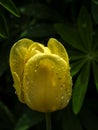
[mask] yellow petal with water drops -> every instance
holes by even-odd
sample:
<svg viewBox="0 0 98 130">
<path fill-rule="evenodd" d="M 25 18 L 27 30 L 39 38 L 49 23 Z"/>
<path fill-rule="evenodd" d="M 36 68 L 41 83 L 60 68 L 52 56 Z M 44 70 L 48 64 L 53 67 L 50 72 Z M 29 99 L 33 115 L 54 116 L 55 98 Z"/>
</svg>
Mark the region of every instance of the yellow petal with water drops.
<svg viewBox="0 0 98 130">
<path fill-rule="evenodd" d="M 67 61 L 68 64 L 69 62 L 69 60 L 67 52 L 63 45 L 58 41 L 56 39 L 52 38 L 50 38 L 48 42 L 48 48 L 50 49 L 52 53 L 59 55 L 61 57 L 66 61 Z"/>
<path fill-rule="evenodd" d="M 72 81 L 71 79 L 69 66 L 65 60 L 58 56 L 53 54 L 51 55 L 40 53 L 39 53 L 34 56 L 35 57 L 30 58 L 26 64 L 24 69 L 23 88 L 25 102 L 32 110 L 36 110 L 42 112 L 50 112 L 58 110 L 64 108 L 68 103 L 70 99 L 72 90 Z"/>
<path fill-rule="evenodd" d="M 24 99 L 21 86 L 20 79 L 16 72 L 13 72 L 13 77 L 14 83 L 14 87 L 16 91 L 15 93 L 17 94 L 18 98 L 21 102 L 24 102 Z"/>
<path fill-rule="evenodd" d="M 25 60 L 24 62 L 25 56 L 30 45 L 33 44 L 33 41 L 25 38 L 23 39 L 22 39 L 15 43 L 11 49 L 10 54 L 10 59 L 9 63 L 10 61 L 10 66 L 12 74 L 14 72 L 16 72 L 21 80 L 23 72 L 24 66 L 24 64 Z"/>
<path fill-rule="evenodd" d="M 27 53 L 25 57 L 25 64 L 28 60 L 28 59 L 35 55 L 35 54 L 40 53 L 44 53 L 44 47 L 45 49 L 44 45 L 40 44 L 41 43 L 34 42 L 28 49 Z"/>
</svg>

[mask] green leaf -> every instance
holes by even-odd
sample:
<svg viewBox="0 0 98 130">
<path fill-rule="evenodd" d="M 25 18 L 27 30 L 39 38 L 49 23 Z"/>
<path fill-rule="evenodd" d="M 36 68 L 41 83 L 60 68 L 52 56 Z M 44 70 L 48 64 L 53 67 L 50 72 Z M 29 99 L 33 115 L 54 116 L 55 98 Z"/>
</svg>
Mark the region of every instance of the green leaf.
<svg viewBox="0 0 98 130">
<path fill-rule="evenodd" d="M 91 9 L 93 17 L 96 23 L 97 25 L 98 23 L 98 1 L 97 4 L 95 2 L 91 2 Z"/>
<path fill-rule="evenodd" d="M 97 6 L 98 4 L 98 0 L 92 0 L 92 2 L 96 4 Z"/>
<path fill-rule="evenodd" d="M 95 82 L 96 88 L 98 93 L 98 62 L 92 62 L 93 66 L 93 71 Z"/>
<path fill-rule="evenodd" d="M 82 106 L 84 100 L 88 85 L 90 70 L 90 62 L 89 62 L 85 64 L 81 70 L 79 74 L 75 83 L 75 86 L 74 87 L 72 100 L 73 106 L 73 112 L 76 114 L 78 114 Z"/>
<path fill-rule="evenodd" d="M 25 111 L 23 115 L 22 114 L 22 118 L 21 116 L 17 123 L 15 129 L 16 130 L 27 130 L 31 127 L 37 124 L 43 120 L 44 118 L 44 114 L 39 112 L 29 110 Z"/>
<path fill-rule="evenodd" d="M 71 63 L 71 73 L 72 77 L 76 75 L 80 70 L 86 62 L 86 59 L 81 59 L 83 60 L 74 61 L 76 62 Z"/>
<path fill-rule="evenodd" d="M 52 25 L 53 24 L 40 23 L 41 24 L 37 24 L 31 25 L 22 33 L 20 37 L 22 38 L 23 37 L 34 38 L 38 38 L 47 37 L 51 36 L 55 34 L 55 31 Z"/>
<path fill-rule="evenodd" d="M 0 16 L 0 37 L 5 38 L 9 37 L 8 36 L 8 31 L 7 24 L 5 18 L 1 13 Z"/>
<path fill-rule="evenodd" d="M 14 123 L 14 119 L 12 114 L 9 110 L 6 105 L 4 105 L 1 101 L 0 103 L 0 129 L 5 130 L 9 129 L 13 129 Z M 6 125 L 5 126 L 5 124 L 6 124 Z"/>
<path fill-rule="evenodd" d="M 62 127 L 62 130 L 82 130 L 82 127 L 79 120 L 76 115 L 73 114 L 71 110 L 70 112 L 67 108 L 66 110 L 63 114 L 62 125 L 61 123 Z"/>
<path fill-rule="evenodd" d="M 21 8 L 20 10 L 23 14 L 27 14 L 29 16 L 33 16 L 35 18 L 42 19 L 46 19 L 50 21 L 57 21 L 55 22 L 60 21 L 64 21 L 64 19 L 61 15 L 61 14 L 58 13 L 57 10 L 54 9 L 54 8 L 46 6 L 47 5 L 39 4 L 30 4 L 32 5 L 28 5 L 26 6 Z"/>
<path fill-rule="evenodd" d="M 97 52 L 98 48 L 98 30 L 95 32 L 94 33 L 93 42 L 92 51 L 95 55 L 95 59 L 98 54 L 98 50 Z"/>
<path fill-rule="evenodd" d="M 0 0 L 0 4 L 11 13 L 17 17 L 20 17 L 20 15 L 15 5 L 12 0 Z"/>
<path fill-rule="evenodd" d="M 89 49 L 87 50 L 91 49 L 92 45 L 91 47 L 92 41 L 92 36 L 93 32 L 92 27 L 92 23 L 90 15 L 85 7 L 82 7 L 79 14 L 78 21 L 78 28 L 80 35 L 81 38 L 83 42 L 85 47 L 87 48 L 85 49 Z"/>
<path fill-rule="evenodd" d="M 74 61 L 74 62 L 78 60 L 83 60 L 85 58 L 85 54 L 77 50 L 68 50 L 69 58 L 71 62 Z"/>
<path fill-rule="evenodd" d="M 66 23 L 67 24 L 56 24 L 54 25 L 57 32 L 62 38 L 64 40 L 68 43 L 73 47 L 80 50 L 80 51 L 85 52 L 86 51 L 84 47 L 82 46 L 81 39 L 80 39 L 77 31 L 76 28 L 75 28 L 70 25 Z"/>
<path fill-rule="evenodd" d="M 88 107 L 83 107 L 80 113 L 80 115 L 81 123 L 82 123 L 84 128 L 87 130 L 98 130 L 98 116 L 96 116 L 96 114 L 92 112 L 93 111 L 87 108 Z"/>
</svg>

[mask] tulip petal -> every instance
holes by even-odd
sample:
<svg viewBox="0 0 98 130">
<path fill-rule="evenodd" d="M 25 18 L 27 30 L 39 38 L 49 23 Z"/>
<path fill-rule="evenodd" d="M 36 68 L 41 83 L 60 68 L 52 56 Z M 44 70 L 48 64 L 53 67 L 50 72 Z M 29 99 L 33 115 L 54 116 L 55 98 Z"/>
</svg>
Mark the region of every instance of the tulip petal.
<svg viewBox="0 0 98 130">
<path fill-rule="evenodd" d="M 43 112 L 49 112 L 64 108 L 68 103 L 70 99 L 72 90 L 72 81 L 71 79 L 69 66 L 67 62 L 60 57 L 54 54 L 51 55 L 40 53 L 38 54 L 37 54 L 33 57 L 29 59 L 25 66 L 24 71 L 23 86 L 23 90 L 24 94 L 25 102 L 31 109 Z"/>
<path fill-rule="evenodd" d="M 58 55 L 64 59 L 68 64 L 69 62 L 69 60 L 67 52 L 63 45 L 58 41 L 56 39 L 52 38 L 50 38 L 48 42 L 48 47 L 51 51 L 53 53 Z"/>
<path fill-rule="evenodd" d="M 29 47 L 29 48 L 27 53 L 25 57 L 25 64 L 27 62 L 29 58 L 30 58 L 36 54 L 42 52 L 40 53 L 44 53 L 44 46 L 42 44 L 35 42 Z"/>
<path fill-rule="evenodd" d="M 10 64 L 11 72 L 14 73 L 12 72 L 16 72 L 20 78 L 21 80 L 22 76 L 24 67 L 25 57 L 25 56 L 30 45 L 33 44 L 33 41 L 25 38 L 23 39 L 22 39 L 15 43 L 12 48 L 10 54 L 10 62 L 9 60 Z"/>
<path fill-rule="evenodd" d="M 13 76 L 15 91 L 16 89 L 16 94 L 17 94 L 20 101 L 23 102 L 24 102 L 24 98 L 22 92 L 21 86 L 20 79 L 16 72 L 13 72 Z"/>
</svg>

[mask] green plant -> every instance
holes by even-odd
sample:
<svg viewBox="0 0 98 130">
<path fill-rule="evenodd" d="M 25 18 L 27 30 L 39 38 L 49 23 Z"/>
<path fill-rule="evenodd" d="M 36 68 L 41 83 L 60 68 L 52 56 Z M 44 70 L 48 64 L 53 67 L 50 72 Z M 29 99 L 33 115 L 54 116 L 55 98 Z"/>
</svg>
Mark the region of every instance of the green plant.
<svg viewBox="0 0 98 130">
<path fill-rule="evenodd" d="M 1 64 L 0 71 L 0 121 L 1 121 L 0 125 L 0 129 L 3 130 L 9 129 L 16 130 L 33 130 L 31 129 L 40 130 L 45 129 L 45 121 L 43 113 L 35 112 L 37 111 L 32 111 L 24 105 L 18 102 L 17 98 L 14 93 L 12 77 L 11 76 L 8 63 L 9 59 L 9 55 L 10 49 L 15 42 L 20 39 L 25 37 L 41 43 L 45 44 L 47 40 L 51 37 L 53 37 L 61 41 L 67 50 L 70 58 L 71 69 L 71 73 L 73 77 L 73 94 L 72 99 L 70 103 L 66 109 L 52 113 L 52 123 L 53 129 L 60 130 L 97 130 L 98 128 L 98 81 L 97 76 L 98 78 L 98 72 L 97 68 L 98 64 L 98 51 L 97 53 L 98 47 L 98 4 L 97 0 L 88 0 L 84 1 L 76 0 L 60 0 L 62 1 L 56 0 L 23 0 L 19 1 L 15 0 L 13 2 L 10 0 L 2 0 L 3 4 L 1 4 L 0 9 L 1 14 L 0 18 L 0 66 Z M 11 3 L 14 3 L 19 13 L 13 9 Z M 7 8 L 13 12 L 9 12 L 2 7 L 5 7 L 8 6 Z M 16 18 L 16 15 L 21 16 Z"/>
</svg>

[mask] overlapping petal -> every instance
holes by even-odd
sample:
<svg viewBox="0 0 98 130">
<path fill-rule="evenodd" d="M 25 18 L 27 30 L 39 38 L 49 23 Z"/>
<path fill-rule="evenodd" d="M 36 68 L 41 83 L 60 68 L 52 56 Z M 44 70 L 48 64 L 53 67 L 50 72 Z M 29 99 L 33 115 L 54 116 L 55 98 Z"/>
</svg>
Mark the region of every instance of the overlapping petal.
<svg viewBox="0 0 98 130">
<path fill-rule="evenodd" d="M 45 46 L 41 44 L 28 39 L 22 39 L 15 43 L 11 50 L 10 57 L 10 66 L 12 74 L 14 81 L 14 86 L 16 90 L 16 94 L 17 94 L 20 101 L 28 105 L 31 109 L 43 112 L 49 112 L 61 109 L 65 107 L 68 103 L 71 97 L 72 89 L 72 80 L 70 74 L 70 69 L 68 56 L 66 51 L 62 44 L 55 39 L 51 38 L 48 43 L 48 47 L 45 47 Z"/>
</svg>

